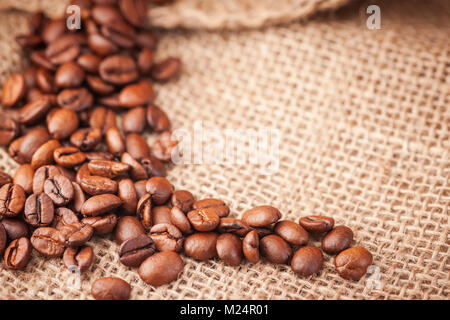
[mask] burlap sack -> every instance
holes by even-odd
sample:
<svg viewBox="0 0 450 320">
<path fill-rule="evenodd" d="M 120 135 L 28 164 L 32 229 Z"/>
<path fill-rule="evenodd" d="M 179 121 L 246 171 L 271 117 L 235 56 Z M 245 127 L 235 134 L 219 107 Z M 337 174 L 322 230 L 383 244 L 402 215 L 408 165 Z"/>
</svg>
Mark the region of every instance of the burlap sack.
<svg viewBox="0 0 450 320">
<path fill-rule="evenodd" d="M 358 282 L 343 280 L 335 271 L 332 257 L 325 255 L 324 269 L 317 276 L 302 278 L 294 274 L 289 266 L 246 262 L 239 267 L 229 267 L 218 261 L 200 262 L 184 257 L 186 267 L 177 281 L 155 289 L 142 282 L 135 271 L 120 264 L 117 255 L 118 247 L 109 237 L 91 240 L 95 255 L 95 267 L 81 277 L 81 290 L 66 286 L 69 276 L 60 259 L 45 260 L 35 252 L 25 271 L 1 270 L 0 298 L 7 299 L 90 299 L 90 286 L 95 279 L 104 276 L 117 276 L 126 279 L 133 286 L 132 299 L 448 299 L 449 279 L 450 128 L 450 84 L 449 3 L 445 1 L 422 1 L 398 0 L 381 3 L 382 30 L 368 31 L 366 26 L 365 6 L 351 6 L 332 15 L 319 16 L 308 22 L 251 31 L 218 33 L 181 31 L 163 33 L 159 56 L 180 55 L 185 63 L 183 75 L 176 81 L 157 88 L 157 103 L 169 113 L 175 128 L 191 128 L 195 120 L 202 120 L 205 128 L 231 129 L 260 128 L 276 128 L 280 130 L 279 169 L 275 175 L 262 175 L 254 165 L 179 165 L 170 170 L 169 178 L 177 188 L 188 188 L 198 197 L 219 197 L 231 205 L 233 217 L 254 205 L 271 204 L 281 209 L 284 217 L 297 221 L 300 216 L 313 213 L 333 216 L 339 224 L 347 225 L 355 231 L 355 243 L 367 247 L 375 257 L 372 271 Z M 16 12 L 0 13 L 0 83 L 6 75 L 20 68 L 23 62 L 21 52 L 12 37 L 24 30 L 24 15 Z M 0 170 L 11 172 L 17 167 L 2 149 L 0 155 Z"/>
</svg>

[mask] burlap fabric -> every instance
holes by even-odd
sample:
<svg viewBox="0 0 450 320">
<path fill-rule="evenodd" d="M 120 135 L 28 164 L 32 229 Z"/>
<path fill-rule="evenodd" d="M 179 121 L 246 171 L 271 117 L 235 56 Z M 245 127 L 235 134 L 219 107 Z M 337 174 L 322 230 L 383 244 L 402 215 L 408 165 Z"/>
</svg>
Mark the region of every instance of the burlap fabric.
<svg viewBox="0 0 450 320">
<path fill-rule="evenodd" d="M 308 278 L 297 277 L 288 266 L 245 262 L 239 267 L 228 267 L 218 260 L 200 263 L 184 257 L 186 267 L 177 281 L 155 289 L 142 282 L 135 271 L 119 264 L 117 253 L 118 247 L 109 237 L 91 240 L 95 255 L 95 267 L 83 275 L 80 291 L 66 287 L 68 275 L 60 259 L 47 260 L 34 253 L 31 261 L 24 272 L 1 270 L 0 297 L 4 299 L 90 299 L 90 286 L 95 279 L 104 276 L 119 276 L 132 283 L 132 299 L 448 299 L 449 279 L 450 128 L 450 84 L 449 3 L 445 1 L 420 1 L 400 0 L 381 3 L 382 29 L 373 32 L 366 29 L 365 6 L 360 3 L 330 15 L 317 16 L 309 22 L 252 31 L 215 33 L 180 31 L 163 33 L 159 55 L 180 55 L 186 64 L 181 79 L 158 88 L 157 103 L 169 113 L 175 128 L 190 128 L 195 120 L 203 120 L 206 128 L 232 129 L 253 128 L 276 128 L 280 130 L 279 171 L 271 176 L 261 175 L 254 165 L 180 165 L 171 169 L 169 177 L 176 187 L 189 189 L 199 197 L 219 197 L 231 205 L 233 217 L 254 205 L 271 204 L 281 209 L 285 218 L 296 220 L 302 215 L 315 213 L 334 216 L 338 224 L 346 224 L 355 231 L 355 244 L 363 245 L 373 253 L 375 272 L 356 282 L 344 280 L 334 270 L 332 257 L 326 255 L 324 268 L 319 275 Z M 13 40 L 14 35 L 24 30 L 24 15 L 16 12 L 0 13 L 0 82 L 11 72 L 20 69 L 23 62 L 21 52 Z M 12 173 L 16 167 L 5 152 L 0 150 L 0 169 Z"/>
</svg>

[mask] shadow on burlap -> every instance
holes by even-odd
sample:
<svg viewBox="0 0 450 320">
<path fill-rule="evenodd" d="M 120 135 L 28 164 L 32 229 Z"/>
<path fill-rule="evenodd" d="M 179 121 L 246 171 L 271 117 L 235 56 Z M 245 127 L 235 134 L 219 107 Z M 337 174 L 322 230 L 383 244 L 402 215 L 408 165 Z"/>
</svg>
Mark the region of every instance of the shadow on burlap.
<svg viewBox="0 0 450 320">
<path fill-rule="evenodd" d="M 239 267 L 228 267 L 219 261 L 197 262 L 185 257 L 186 268 L 177 281 L 158 288 L 149 287 L 139 279 L 136 271 L 119 264 L 117 253 L 118 247 L 109 237 L 91 240 L 95 255 L 95 266 L 82 276 L 81 291 L 66 287 L 68 275 L 60 259 L 45 260 L 35 252 L 24 273 L 1 269 L 0 298 L 7 299 L 90 299 L 90 284 L 101 276 L 117 276 L 131 282 L 133 299 L 443 299 L 449 296 L 449 258 L 448 209 L 450 201 L 450 82 L 449 5 L 442 1 L 398 1 L 382 2 L 382 29 L 374 32 L 366 29 L 364 7 L 351 6 L 332 15 L 317 16 L 309 22 L 255 31 L 213 33 L 178 31 L 164 33 L 158 55 L 180 55 L 185 63 L 184 72 L 179 80 L 157 88 L 157 103 L 171 116 L 174 128 L 191 128 L 195 120 L 202 120 L 204 127 L 221 129 L 272 128 L 280 129 L 279 170 L 275 175 L 265 176 L 253 165 L 180 165 L 171 169 L 169 178 L 177 188 L 189 189 L 198 197 L 218 197 L 230 204 L 233 216 L 239 216 L 247 209 L 256 205 L 271 204 L 279 208 L 285 218 L 297 221 L 300 216 L 308 214 L 332 215 L 337 223 L 351 227 L 355 233 L 355 243 L 369 249 L 374 257 L 375 272 L 356 282 L 344 280 L 335 272 L 332 257 L 326 255 L 323 269 L 318 276 L 299 278 L 286 266 L 262 262 L 255 264 L 245 262 Z M 0 13 L 0 83 L 6 75 L 21 68 L 21 52 L 11 39 L 24 29 L 24 16 L 18 12 Z M 12 173 L 16 167 L 5 152 L 0 150 L 0 169 Z"/>
</svg>

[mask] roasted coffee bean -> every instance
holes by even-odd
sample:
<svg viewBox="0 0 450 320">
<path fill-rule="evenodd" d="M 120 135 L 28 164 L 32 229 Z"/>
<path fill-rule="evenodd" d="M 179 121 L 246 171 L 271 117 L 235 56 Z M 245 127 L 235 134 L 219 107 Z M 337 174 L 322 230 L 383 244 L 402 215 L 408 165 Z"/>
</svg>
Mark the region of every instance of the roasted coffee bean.
<svg viewBox="0 0 450 320">
<path fill-rule="evenodd" d="M 178 141 L 172 137 L 172 132 L 168 131 L 163 131 L 165 132 L 161 133 L 157 139 L 151 147 L 151 151 L 153 155 L 159 160 L 167 162 L 171 161 L 172 157 L 177 155 L 178 151 Z"/>
<path fill-rule="evenodd" d="M 260 239 L 268 235 L 273 234 L 273 230 L 270 226 L 268 227 L 254 228 L 250 228 L 253 230 L 257 233 Z"/>
<path fill-rule="evenodd" d="M 131 291 L 131 286 L 125 281 L 119 278 L 106 277 L 104 278 L 98 279 L 92 284 L 91 293 L 93 297 L 97 300 L 129 300 Z"/>
<path fill-rule="evenodd" d="M 131 133 L 126 136 L 125 146 L 126 144 L 126 152 L 128 153 L 134 158 L 139 161 L 141 159 L 150 157 L 150 148 L 147 143 L 145 139 L 140 135 L 133 133 Z"/>
<path fill-rule="evenodd" d="M 63 167 L 68 168 L 72 168 L 77 166 L 83 163 L 86 159 L 86 155 L 77 148 L 73 147 L 62 147 L 57 149 L 54 152 L 54 159 L 57 164 Z"/>
<path fill-rule="evenodd" d="M 76 172 L 74 170 L 57 165 L 57 167 L 61 172 L 61 174 L 67 178 L 72 182 L 75 182 L 76 178 Z"/>
<path fill-rule="evenodd" d="M 119 249 L 119 254 L 120 262 L 126 266 L 131 267 L 139 267 L 143 261 L 156 252 L 154 241 L 146 235 L 143 234 L 125 241 L 121 245 Z"/>
<path fill-rule="evenodd" d="M 44 184 L 44 191 L 51 199 L 56 206 L 64 206 L 68 204 L 73 199 L 74 195 L 74 191 L 72 183 L 68 178 L 63 175 L 57 175 L 52 178 L 47 179 Z"/>
<path fill-rule="evenodd" d="M 142 133 L 144 130 L 146 125 L 145 114 L 146 113 L 144 108 L 142 107 L 135 107 L 137 108 L 133 108 L 124 115 L 122 122 L 122 130 L 123 130 L 125 134 L 132 133 Z"/>
<path fill-rule="evenodd" d="M 42 127 L 38 127 L 31 130 L 24 136 L 23 136 L 17 152 L 17 156 L 24 161 L 19 164 L 30 163 L 32 158 L 32 157 L 35 152 L 39 147 L 50 139 L 47 129 Z M 14 159 L 14 154 L 13 157 Z"/>
<path fill-rule="evenodd" d="M 67 109 L 54 109 L 47 118 L 47 122 L 48 130 L 53 138 L 57 140 L 63 140 L 67 138 L 77 130 L 79 126 L 79 120 L 77 115 L 74 111 Z"/>
<path fill-rule="evenodd" d="M 91 50 L 96 54 L 103 57 L 111 55 L 116 53 L 119 51 L 119 47 L 113 42 L 101 34 L 97 33 L 93 33 L 88 35 L 88 43 Z"/>
<path fill-rule="evenodd" d="M 365 275 L 369 266 L 372 265 L 373 259 L 372 254 L 365 248 L 360 246 L 356 246 L 345 250 L 341 252 L 336 256 L 334 261 L 335 267 L 340 276 L 345 279 L 358 281 L 362 276 Z"/>
<path fill-rule="evenodd" d="M 122 107 L 126 107 L 131 108 L 145 105 L 154 99 L 154 93 L 152 83 L 149 81 L 144 79 L 134 84 L 131 84 L 122 89 L 119 95 L 119 102 Z"/>
<path fill-rule="evenodd" d="M 141 180 L 134 183 L 136 191 L 137 197 L 139 199 L 140 199 L 147 193 L 146 190 L 146 186 L 147 180 Z"/>
<path fill-rule="evenodd" d="M 164 204 L 169 200 L 171 196 L 174 191 L 174 187 L 166 178 L 160 177 L 153 177 L 148 180 L 146 187 L 147 192 L 151 195 L 153 205 L 160 205 Z"/>
<path fill-rule="evenodd" d="M 118 183 L 115 181 L 105 177 L 97 176 L 88 176 L 81 179 L 79 183 L 84 192 L 90 195 L 94 196 L 106 194 L 116 194 L 118 189 Z M 86 171 L 87 169 L 87 165 L 86 163 Z"/>
<path fill-rule="evenodd" d="M 54 216 L 54 205 L 50 197 L 44 193 L 42 194 L 34 194 L 27 198 L 25 205 L 24 214 L 24 219 L 30 226 L 35 227 L 43 227 L 48 226 L 52 223 Z"/>
<path fill-rule="evenodd" d="M 4 257 L 4 263 L 6 268 L 14 270 L 19 270 L 25 268 L 29 261 L 31 257 L 32 246 L 30 240 L 24 237 L 20 238 L 12 241 L 9 245 L 5 252 Z"/>
<path fill-rule="evenodd" d="M 323 263 L 323 255 L 320 249 L 312 246 L 306 246 L 297 250 L 294 255 L 291 261 L 291 267 L 294 272 L 299 274 L 302 276 L 306 277 L 310 276 L 319 272 L 322 267 Z"/>
<path fill-rule="evenodd" d="M 79 223 L 80 222 L 77 215 L 71 210 L 67 208 L 62 207 L 55 209 L 55 215 L 52 223 L 51 226 L 59 230 L 64 226 L 72 224 Z"/>
<path fill-rule="evenodd" d="M 74 195 L 73 199 L 72 206 L 71 206 L 75 212 L 80 213 L 83 205 L 86 200 L 86 196 L 85 196 L 84 192 L 79 184 L 75 182 L 72 182 L 73 187 L 74 191 Z"/>
<path fill-rule="evenodd" d="M 242 243 L 238 236 L 230 233 L 224 233 L 217 238 L 216 248 L 217 252 L 219 258 L 225 262 L 225 264 L 232 266 L 237 266 L 241 263 L 243 256 L 242 247 Z"/>
<path fill-rule="evenodd" d="M 0 188 L 2 187 L 6 184 L 12 183 L 13 180 L 11 176 L 8 174 L 4 172 L 0 171 Z M 146 185 L 146 182 L 145 183 Z"/>
<path fill-rule="evenodd" d="M 52 93 L 56 93 L 57 89 L 56 84 L 55 86 L 54 76 L 48 70 L 43 68 L 39 68 L 36 73 L 36 81 L 39 88 L 43 93 L 47 93 L 51 94 Z"/>
<path fill-rule="evenodd" d="M 3 226 L 6 232 L 9 241 L 11 241 L 24 237 L 28 238 L 29 236 L 29 229 L 27 225 L 22 221 L 20 220 L 7 218 L 3 218 L 0 222 Z"/>
<path fill-rule="evenodd" d="M 18 44 L 25 49 L 35 48 L 40 46 L 42 43 L 42 37 L 37 35 L 20 35 L 15 38 L 15 39 Z"/>
<path fill-rule="evenodd" d="M 215 212 L 220 218 L 226 217 L 229 215 L 230 211 L 229 207 L 221 200 L 212 198 L 208 198 L 206 199 L 198 200 L 193 203 L 193 209 L 201 209 L 208 208 Z"/>
<path fill-rule="evenodd" d="M 84 82 L 85 76 L 85 72 L 83 68 L 74 61 L 70 61 L 61 65 L 57 70 L 55 76 L 55 83 L 57 87 L 62 88 L 75 88 L 80 86 Z"/>
<path fill-rule="evenodd" d="M 136 212 L 139 219 L 141 220 L 142 224 L 146 230 L 151 230 L 149 229 L 153 226 L 152 215 L 152 203 L 151 194 L 146 193 L 143 197 L 139 199 L 139 201 L 137 205 L 137 212 Z"/>
<path fill-rule="evenodd" d="M 353 240 L 353 231 L 349 228 L 345 226 L 338 226 L 333 229 L 325 235 L 325 236 L 322 240 L 322 250 L 329 254 L 336 254 L 350 247 Z"/>
<path fill-rule="evenodd" d="M 122 55 L 114 55 L 106 58 L 102 61 L 99 67 L 99 73 L 102 79 L 110 83 L 117 85 L 125 85 L 134 81 L 138 78 L 137 66 L 134 60 L 130 57 Z"/>
<path fill-rule="evenodd" d="M 90 225 L 86 225 L 82 223 L 78 222 L 78 223 L 71 224 L 64 226 L 60 228 L 59 238 L 60 242 L 64 244 L 67 247 L 77 247 L 82 246 L 90 240 L 94 233 L 94 229 Z"/>
<path fill-rule="evenodd" d="M 55 71 L 56 70 L 56 66 L 48 59 L 42 51 L 33 51 L 30 55 L 30 59 L 34 65 L 44 68 L 51 71 Z"/>
<path fill-rule="evenodd" d="M 3 86 L 2 93 L 1 101 L 3 106 L 7 108 L 15 106 L 26 94 L 26 88 L 25 79 L 22 74 L 11 74 L 6 80 Z"/>
<path fill-rule="evenodd" d="M 49 43 L 45 51 L 45 55 L 53 64 L 58 65 L 71 61 L 75 60 L 81 52 L 80 44 L 86 42 L 84 35 L 78 34 L 66 34 Z"/>
<path fill-rule="evenodd" d="M 243 237 L 251 230 L 249 226 L 241 220 L 240 219 L 230 218 L 224 217 L 226 218 L 221 218 L 220 221 L 218 228 L 218 232 L 221 233 L 231 233 Z"/>
<path fill-rule="evenodd" d="M 172 224 L 176 226 L 182 233 L 187 234 L 191 234 L 193 233 L 193 229 L 189 220 L 183 211 L 177 207 L 173 207 L 171 210 L 170 215 L 170 219 Z"/>
<path fill-rule="evenodd" d="M 118 220 L 117 225 L 114 232 L 114 237 L 116 241 L 120 244 L 127 240 L 134 238 L 140 235 L 145 235 L 146 231 L 141 223 L 137 218 L 130 216 L 123 216 Z"/>
<path fill-rule="evenodd" d="M 121 199 L 123 203 L 121 208 L 123 214 L 128 215 L 132 215 L 136 213 L 137 208 L 138 200 L 136 192 L 133 181 L 130 179 L 121 179 L 118 184 L 118 195 L 120 199 Z"/>
<path fill-rule="evenodd" d="M 109 129 L 108 129 L 105 136 L 106 145 L 107 145 L 109 152 L 118 157 L 122 155 L 125 151 L 125 142 L 120 132 L 117 127 L 113 127 Z"/>
<path fill-rule="evenodd" d="M 70 247 L 65 250 L 63 256 L 63 262 L 66 267 L 71 271 L 78 270 L 82 273 L 88 270 L 92 264 L 94 257 L 93 249 L 89 246 L 81 246 L 83 247 L 72 248 Z"/>
<path fill-rule="evenodd" d="M 89 124 L 91 128 L 100 128 L 104 134 L 105 133 L 111 128 L 116 127 L 117 127 L 116 122 L 116 117 L 114 112 L 103 107 L 96 107 L 92 112 L 89 120 Z"/>
<path fill-rule="evenodd" d="M 279 222 L 275 225 L 274 232 L 276 234 L 292 245 L 301 246 L 307 244 L 309 237 L 307 231 L 303 229 L 300 225 L 292 221 L 285 220 Z"/>
<path fill-rule="evenodd" d="M 152 221 L 154 225 L 161 224 L 172 224 L 170 217 L 170 214 L 171 210 L 169 207 L 165 206 L 156 206 L 152 208 L 151 217 L 152 215 Z"/>
<path fill-rule="evenodd" d="M 101 95 L 107 95 L 111 94 L 115 91 L 115 87 L 114 86 L 107 83 L 100 78 L 96 76 L 88 75 L 86 78 L 89 88 L 94 92 Z"/>
<path fill-rule="evenodd" d="M 260 240 L 260 249 L 261 253 L 269 262 L 279 264 L 284 264 L 288 263 L 292 255 L 292 249 L 287 242 L 280 237 L 272 234 L 265 237 Z"/>
<path fill-rule="evenodd" d="M 100 104 L 110 108 L 114 108 L 116 109 L 121 107 L 119 101 L 119 94 L 117 93 L 97 98 L 97 102 Z"/>
<path fill-rule="evenodd" d="M 2 115 L 0 115 L 0 146 L 7 146 L 18 136 L 20 132 L 20 128 L 18 122 L 6 116 Z"/>
<path fill-rule="evenodd" d="M 137 45 L 142 48 L 147 48 L 151 50 L 155 50 L 157 46 L 158 40 L 156 36 L 156 35 L 151 32 L 146 30 L 141 30 L 143 31 L 138 32 L 135 40 Z"/>
<path fill-rule="evenodd" d="M 139 54 L 137 62 L 139 70 L 142 75 L 148 75 L 150 72 L 154 62 L 154 52 L 151 50 L 147 48 L 143 48 Z"/>
<path fill-rule="evenodd" d="M 16 172 L 13 179 L 13 183 L 22 187 L 26 194 L 31 194 L 33 190 L 33 184 L 34 170 L 30 164 L 24 164 L 19 167 Z"/>
<path fill-rule="evenodd" d="M 299 223 L 301 226 L 309 232 L 314 233 L 322 233 L 330 231 L 333 228 L 334 224 L 334 219 L 330 217 L 314 215 L 310 216 L 308 216 L 300 218 Z"/>
<path fill-rule="evenodd" d="M 8 241 L 7 234 L 5 229 L 3 225 L 0 222 L 0 255 L 2 255 L 7 245 Z"/>
<path fill-rule="evenodd" d="M 0 189 L 0 216 L 7 217 L 16 217 L 22 212 L 25 205 L 26 198 L 24 189 L 21 186 L 10 183 L 3 185 Z"/>
<path fill-rule="evenodd" d="M 73 133 L 70 138 L 70 142 L 76 147 L 83 151 L 83 152 L 95 149 L 102 141 L 102 132 L 100 128 L 83 128 L 85 129 L 80 129 Z"/>
<path fill-rule="evenodd" d="M 140 163 L 145 170 L 147 174 L 148 177 L 163 177 L 167 175 L 167 170 L 165 165 L 161 161 L 156 158 L 152 156 L 149 156 L 151 157 L 140 159 Z"/>
<path fill-rule="evenodd" d="M 117 216 L 113 213 L 103 216 L 91 217 L 87 217 L 82 219 L 82 223 L 89 225 L 94 229 L 94 234 L 97 235 L 103 235 L 111 233 L 114 229 L 117 223 Z"/>
<path fill-rule="evenodd" d="M 177 58 L 170 57 L 154 65 L 151 70 L 150 74 L 153 79 L 160 82 L 165 82 L 170 80 L 178 75 L 181 69 L 182 65 L 181 60 Z"/>
<path fill-rule="evenodd" d="M 91 11 L 91 16 L 95 22 L 101 25 L 111 25 L 116 23 L 119 21 L 123 21 L 123 18 L 120 12 L 116 6 L 109 5 L 105 1 L 101 1 L 104 2 L 101 4 L 96 1 L 97 5 L 94 6 Z M 109 2 L 109 4 L 113 4 L 115 2 Z"/>
<path fill-rule="evenodd" d="M 114 210 L 122 205 L 122 200 L 118 197 L 112 194 L 102 194 L 104 195 L 99 195 L 91 197 L 84 203 L 82 207 L 81 212 L 84 216 L 98 216 Z"/>
<path fill-rule="evenodd" d="M 62 36 L 65 33 L 66 29 L 66 23 L 65 19 L 61 18 L 62 19 L 57 19 L 48 21 L 44 26 L 42 30 L 42 36 L 43 40 L 47 43 L 51 43 Z"/>
<path fill-rule="evenodd" d="M 142 27 L 145 23 L 147 16 L 147 12 L 148 8 L 147 4 L 145 0 L 118 0 L 119 7 L 123 16 L 128 22 L 137 27 Z"/>
<path fill-rule="evenodd" d="M 122 48 L 130 49 L 134 47 L 135 43 L 135 39 L 136 33 L 134 29 L 130 25 L 125 22 L 118 22 L 112 25 L 104 25 L 100 27 L 101 34 L 116 45 Z"/>
<path fill-rule="evenodd" d="M 74 88 L 72 89 L 65 89 L 60 92 L 57 97 L 57 102 L 60 107 L 71 110 L 75 112 L 79 112 L 85 110 L 89 108 L 93 105 L 93 97 L 91 93 L 85 88 Z"/>
<path fill-rule="evenodd" d="M 174 252 L 160 252 L 151 256 L 144 261 L 139 268 L 138 272 L 141 279 L 148 284 L 155 287 L 167 284 L 177 279 L 177 278 L 184 268 L 184 263 L 181 257 L 178 253 Z"/>
<path fill-rule="evenodd" d="M 259 206 L 251 209 L 245 212 L 241 220 L 247 223 L 251 227 L 265 227 L 272 224 L 276 222 L 281 218 L 281 214 L 278 209 L 271 206 Z"/>
<path fill-rule="evenodd" d="M 166 113 L 158 107 L 156 105 L 150 104 L 149 104 L 146 111 L 146 116 L 148 124 L 151 129 L 156 132 L 162 132 L 170 130 L 171 124 L 170 120 Z"/>
<path fill-rule="evenodd" d="M 220 217 L 216 213 L 214 208 L 205 208 L 201 209 L 196 209 L 188 212 L 187 216 L 190 222 L 194 229 L 201 232 L 205 232 L 214 230 L 218 226 L 220 222 Z"/>
<path fill-rule="evenodd" d="M 258 262 L 260 258 L 259 251 L 259 237 L 256 231 L 252 230 L 245 236 L 242 243 L 243 245 L 243 253 L 246 259 L 251 262 L 253 263 L 257 263 Z"/>
<path fill-rule="evenodd" d="M 52 106 L 48 97 L 43 97 L 27 104 L 19 110 L 19 123 L 26 125 L 32 125 L 36 124 L 44 118 L 49 111 Z"/>
<path fill-rule="evenodd" d="M 91 174 L 105 177 L 110 178 L 114 178 L 126 175 L 126 174 L 130 168 L 130 166 L 126 164 L 119 162 L 107 160 L 93 160 L 88 163 L 88 168 Z"/>
<path fill-rule="evenodd" d="M 65 249 L 64 244 L 60 242 L 59 237 L 60 232 L 57 229 L 49 227 L 42 227 L 35 230 L 31 238 L 31 243 L 34 249 L 46 257 L 59 257 L 63 255 Z"/>
<path fill-rule="evenodd" d="M 61 174 L 61 172 L 57 167 L 52 165 L 47 165 L 49 166 L 44 166 L 37 169 L 34 175 L 33 182 L 33 193 L 35 194 L 39 194 L 44 192 L 44 184 L 47 179 L 52 178 L 56 176 Z"/>
<path fill-rule="evenodd" d="M 54 151 L 59 148 L 61 147 L 61 145 L 59 141 L 54 139 L 52 139 L 41 145 L 32 156 L 31 163 L 32 168 L 36 170 L 43 166 L 50 165 L 54 163 Z"/>
<path fill-rule="evenodd" d="M 184 246 L 184 251 L 186 255 L 194 259 L 204 261 L 211 259 L 217 256 L 216 244 L 218 236 L 218 233 L 207 232 L 205 233 L 196 233 L 189 236 L 185 239 Z"/>
<path fill-rule="evenodd" d="M 101 62 L 101 58 L 98 56 L 94 54 L 90 53 L 84 53 L 86 54 L 82 54 L 78 57 L 77 62 L 86 72 L 93 74 L 98 74 L 99 66 Z"/>
<path fill-rule="evenodd" d="M 98 160 L 113 160 L 115 159 L 114 155 L 108 152 L 102 151 L 95 151 L 91 152 L 85 152 L 86 158 L 87 161 Z"/>
<path fill-rule="evenodd" d="M 10 146 L 9 144 L 8 152 L 12 159 L 13 159 L 19 164 L 23 164 L 28 163 L 28 162 L 25 155 L 21 154 L 20 149 L 22 143 L 25 139 L 25 136 L 23 136 L 18 138 L 11 142 Z"/>
<path fill-rule="evenodd" d="M 154 242 L 157 250 L 161 252 L 166 251 L 170 251 L 179 252 L 183 247 L 183 242 L 184 240 L 181 232 L 178 228 L 171 224 L 156 224 L 151 228 L 150 232 L 150 236 Z"/>
</svg>

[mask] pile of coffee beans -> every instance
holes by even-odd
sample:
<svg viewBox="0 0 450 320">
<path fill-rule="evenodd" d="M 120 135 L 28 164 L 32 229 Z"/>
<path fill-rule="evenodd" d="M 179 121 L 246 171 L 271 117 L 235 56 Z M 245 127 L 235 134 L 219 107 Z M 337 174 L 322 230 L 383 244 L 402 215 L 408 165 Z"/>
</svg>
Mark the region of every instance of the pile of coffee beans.
<svg viewBox="0 0 450 320">
<path fill-rule="evenodd" d="M 184 269 L 184 263 L 180 253 L 197 260 L 205 261 L 217 257 L 229 266 L 238 266 L 245 258 L 255 264 L 262 256 L 271 263 L 285 264 L 290 263 L 293 271 L 303 276 L 309 276 L 320 271 L 323 263 L 323 251 L 308 244 L 310 234 L 323 235 L 322 250 L 334 255 L 337 272 L 346 279 L 359 280 L 372 262 L 372 255 L 362 247 L 351 247 L 354 233 L 346 226 L 334 226 L 333 218 L 318 216 L 302 217 L 298 223 L 281 219 L 281 211 L 271 206 L 259 206 L 245 212 L 241 219 L 229 218 L 230 208 L 220 199 L 197 199 L 188 190 L 176 190 L 166 178 L 166 167 L 178 143 L 171 138 L 170 121 L 166 113 L 154 104 L 153 82 L 166 82 L 178 75 L 181 67 L 180 59 L 171 57 L 159 62 L 153 62 L 158 39 L 152 32 L 142 28 L 147 10 L 145 0 L 82 0 L 72 2 L 82 8 L 82 29 L 68 31 L 65 19 L 50 20 L 41 13 L 33 14 L 29 20 L 29 33 L 18 37 L 17 41 L 29 55 L 32 65 L 23 72 L 11 75 L 3 86 L 1 100 L 3 106 L 0 117 L 0 145 L 7 147 L 10 155 L 20 166 L 13 177 L 0 171 L 0 250 L 6 268 L 16 270 L 25 268 L 34 249 L 46 258 L 61 257 L 65 267 L 87 273 L 94 260 L 94 253 L 88 242 L 92 237 L 112 234 L 119 245 L 118 257 L 121 263 L 131 268 L 137 268 L 140 278 L 149 285 L 158 286 L 174 281 Z M 92 296 L 97 299 L 129 299 L 131 286 L 121 279 L 106 277 L 92 283 Z M 150 147 L 141 135 L 146 131 L 160 135 Z M 124 112 L 120 127 L 115 118 Z"/>
</svg>

